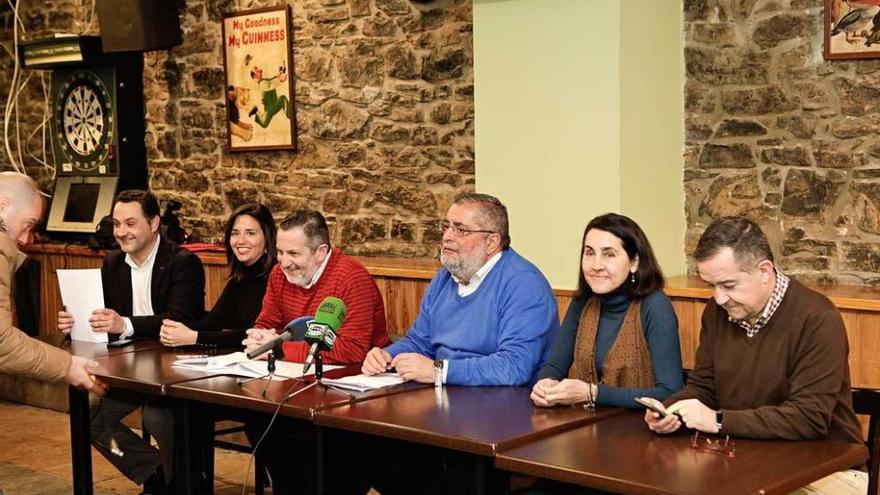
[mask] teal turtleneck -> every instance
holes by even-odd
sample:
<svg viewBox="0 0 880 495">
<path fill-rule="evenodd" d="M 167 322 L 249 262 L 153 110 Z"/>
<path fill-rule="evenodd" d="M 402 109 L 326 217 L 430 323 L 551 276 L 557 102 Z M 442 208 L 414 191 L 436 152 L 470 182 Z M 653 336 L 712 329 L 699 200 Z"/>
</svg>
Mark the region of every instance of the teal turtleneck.
<svg viewBox="0 0 880 495">
<path fill-rule="evenodd" d="M 653 388 L 639 389 L 618 388 L 599 384 L 596 404 L 637 409 L 641 407 L 632 399 L 643 395 L 661 400 L 683 387 L 681 359 L 677 319 L 670 301 L 659 289 L 645 297 L 641 303 L 641 323 L 650 351 L 655 383 Z M 539 372 L 538 379 L 549 378 L 560 380 L 567 377 L 572 364 L 575 344 L 581 316 L 587 300 L 582 298 L 573 300 L 563 320 L 562 326 L 547 361 Z M 622 287 L 614 292 L 600 296 L 601 306 L 596 343 L 596 371 L 601 380 L 605 357 L 616 340 L 631 300 Z"/>
</svg>

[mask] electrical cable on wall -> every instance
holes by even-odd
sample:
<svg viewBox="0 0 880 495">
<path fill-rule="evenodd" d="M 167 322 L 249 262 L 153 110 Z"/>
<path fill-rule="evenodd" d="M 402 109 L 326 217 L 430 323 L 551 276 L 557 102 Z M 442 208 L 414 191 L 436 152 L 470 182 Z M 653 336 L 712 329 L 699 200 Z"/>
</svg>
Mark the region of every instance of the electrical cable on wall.
<svg viewBox="0 0 880 495">
<path fill-rule="evenodd" d="M 13 47 L 12 54 L 14 65 L 12 78 L 10 82 L 10 87 L 5 108 L 4 123 L 4 144 L 7 154 L 10 163 L 16 171 L 21 171 L 19 165 L 16 163 L 9 140 L 9 122 L 15 106 L 14 95 L 18 92 L 16 90 L 19 77 L 18 40 L 19 37 L 18 32 L 19 25 L 24 33 L 25 30 L 18 13 L 19 6 L 17 2 L 15 4 L 10 0 L 8 2 L 13 11 Z"/>
<path fill-rule="evenodd" d="M 12 49 L 6 44 L 2 44 L 3 48 L 13 59 L 13 71 L 3 117 L 3 132 L 4 146 L 10 165 L 15 171 L 26 174 L 25 157 L 32 159 L 54 179 L 56 175 L 54 149 L 51 149 L 52 161 L 47 160 L 46 146 L 50 137 L 48 125 L 51 119 L 50 92 L 43 73 L 39 73 L 43 97 L 43 115 L 41 121 L 27 136 L 22 144 L 20 96 L 30 82 L 33 72 L 23 78 L 19 49 L 20 40 L 27 31 L 20 15 L 21 0 L 6 0 L 13 13 L 13 30 Z M 78 24 L 82 26 L 81 35 L 92 29 L 96 14 L 96 0 L 87 0 L 88 13 L 81 11 L 83 17 Z M 30 142 L 37 131 L 41 132 L 41 147 L 40 154 L 42 158 L 30 150 Z"/>
<path fill-rule="evenodd" d="M 20 93 L 21 89 L 19 85 L 20 71 L 20 64 L 18 52 L 19 36 L 19 26 L 23 35 L 26 31 L 19 15 L 19 11 L 20 1 L 7 0 L 13 12 L 13 48 L 12 53 L 14 64 L 12 78 L 10 84 L 10 89 L 5 108 L 3 136 L 5 149 L 9 161 L 14 170 L 21 173 L 25 173 L 24 167 L 20 160 L 17 164 L 10 143 L 10 131 L 9 126 L 13 112 L 17 112 L 17 98 Z M 18 142 L 19 157 L 21 157 L 20 148 L 20 141 Z M 29 78 L 24 81 L 25 85 Z"/>
<path fill-rule="evenodd" d="M 88 22 L 85 27 L 85 28 L 80 31 L 79 35 L 84 35 L 88 33 L 91 29 L 94 23 L 95 14 L 96 10 L 96 0 L 91 0 L 91 5 L 89 9 L 88 18 Z M 82 22 L 79 23 L 82 25 Z"/>
<path fill-rule="evenodd" d="M 49 101 L 49 89 L 46 83 L 44 72 L 40 71 L 40 78 L 44 103 L 43 110 L 43 116 L 40 124 L 32 130 L 26 139 L 24 145 L 26 154 L 32 159 L 43 166 L 44 169 L 51 174 L 51 178 L 55 179 L 54 154 L 53 149 L 53 160 L 51 163 L 46 160 L 46 149 L 48 124 L 51 119 L 51 115 Z M 38 131 L 42 131 L 40 152 L 42 155 L 42 159 L 30 150 L 30 144 L 32 139 Z"/>
</svg>

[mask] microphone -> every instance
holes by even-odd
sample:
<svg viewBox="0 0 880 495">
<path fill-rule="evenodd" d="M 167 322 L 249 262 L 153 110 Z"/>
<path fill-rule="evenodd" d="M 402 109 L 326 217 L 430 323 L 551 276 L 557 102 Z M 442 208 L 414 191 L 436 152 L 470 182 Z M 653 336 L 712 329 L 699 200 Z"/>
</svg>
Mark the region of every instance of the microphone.
<svg viewBox="0 0 880 495">
<path fill-rule="evenodd" d="M 308 328 L 308 326 L 314 319 L 310 316 L 302 316 L 290 321 L 283 329 L 283 333 L 256 349 L 247 353 L 248 359 L 254 359 L 274 348 L 278 344 L 282 342 L 292 341 L 302 341 Z"/>
<path fill-rule="evenodd" d="M 303 376 L 307 373 L 319 351 L 332 349 L 336 339 L 336 333 L 346 317 L 346 305 L 341 299 L 334 297 L 327 297 L 321 303 L 316 312 L 314 321 L 310 323 L 304 337 L 305 341 L 311 344 L 308 355 L 303 368 Z"/>
</svg>

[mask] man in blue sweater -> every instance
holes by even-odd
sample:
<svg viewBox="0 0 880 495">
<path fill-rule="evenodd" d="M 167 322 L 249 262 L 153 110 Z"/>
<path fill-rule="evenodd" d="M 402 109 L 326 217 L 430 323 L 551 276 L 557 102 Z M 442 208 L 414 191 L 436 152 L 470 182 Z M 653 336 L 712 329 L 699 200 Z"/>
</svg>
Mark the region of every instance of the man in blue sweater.
<svg viewBox="0 0 880 495">
<path fill-rule="evenodd" d="M 533 383 L 540 365 L 545 361 L 559 327 L 557 304 L 548 282 L 537 268 L 509 247 L 507 208 L 496 198 L 485 194 L 465 194 L 457 198 L 442 221 L 443 241 L 440 259 L 443 265 L 431 282 L 422 300 L 418 317 L 406 337 L 384 349 L 372 348 L 362 366 L 363 373 L 370 375 L 384 372 L 393 367 L 403 379 L 425 383 L 484 386 L 525 385 Z"/>
<path fill-rule="evenodd" d="M 546 359 L 559 327 L 557 304 L 548 282 L 537 268 L 509 247 L 508 220 L 506 208 L 496 197 L 483 194 L 466 194 L 457 198 L 442 222 L 443 240 L 440 258 L 443 266 L 433 278 L 422 300 L 418 317 L 403 339 L 383 349 L 374 347 L 367 355 L 362 367 L 363 373 L 373 375 L 394 368 L 402 378 L 423 383 L 481 386 L 522 386 L 534 383 L 540 366 Z M 338 440 L 331 441 L 339 451 L 331 454 L 337 463 L 352 455 L 350 470 L 356 475 L 331 479 L 328 493 L 365 493 L 371 486 L 384 495 L 409 495 L 417 487 L 425 487 L 425 493 L 470 494 L 481 484 L 472 481 L 483 474 L 472 458 L 424 445 L 361 435 L 350 440 L 347 446 Z M 350 483 L 356 486 L 333 486 L 334 483 Z"/>
</svg>

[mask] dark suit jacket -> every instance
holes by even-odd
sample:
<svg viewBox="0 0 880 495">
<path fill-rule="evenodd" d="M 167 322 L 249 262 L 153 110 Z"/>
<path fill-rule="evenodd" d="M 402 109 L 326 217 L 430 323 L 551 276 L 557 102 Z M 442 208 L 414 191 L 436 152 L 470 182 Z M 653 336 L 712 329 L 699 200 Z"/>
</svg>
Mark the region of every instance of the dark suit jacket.
<svg viewBox="0 0 880 495">
<path fill-rule="evenodd" d="M 131 276 L 131 268 L 125 262 L 125 253 L 120 250 L 112 250 L 105 255 L 101 271 L 106 308 L 114 310 L 122 316 L 131 318 L 135 338 L 142 339 L 146 338 L 157 339 L 163 319 L 170 319 L 189 324 L 201 318 L 204 313 L 205 275 L 200 259 L 189 251 L 161 237 L 153 268 L 151 280 L 151 299 L 154 316 L 132 316 L 133 310 Z"/>
</svg>

